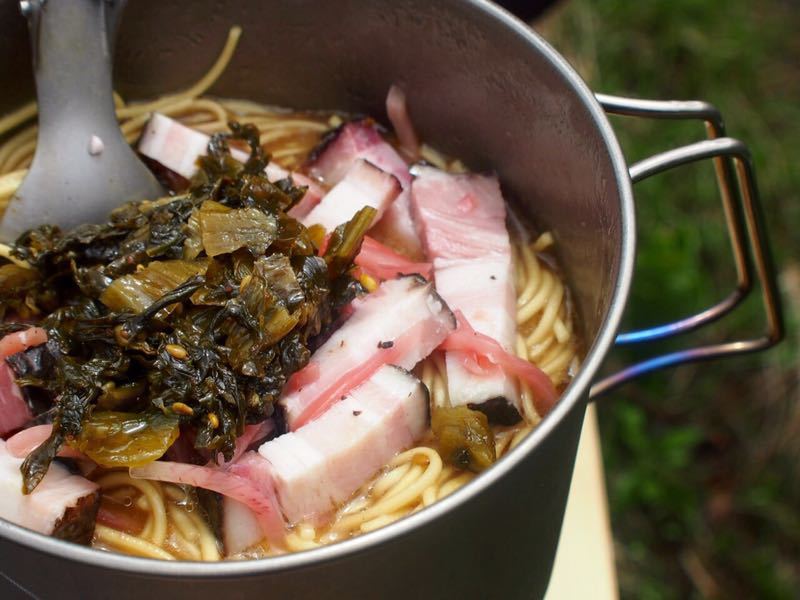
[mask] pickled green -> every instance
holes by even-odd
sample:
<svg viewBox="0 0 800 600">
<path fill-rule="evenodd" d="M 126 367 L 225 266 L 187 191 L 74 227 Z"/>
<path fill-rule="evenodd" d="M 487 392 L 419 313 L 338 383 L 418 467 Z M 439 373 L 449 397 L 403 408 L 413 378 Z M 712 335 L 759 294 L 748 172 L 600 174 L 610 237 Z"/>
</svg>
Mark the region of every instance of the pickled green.
<svg viewBox="0 0 800 600">
<path fill-rule="evenodd" d="M 480 472 L 492 465 L 496 460 L 496 452 L 493 433 L 486 415 L 478 411 L 470 409 L 464 405 L 455 407 L 441 407 L 433 410 L 431 418 L 431 427 L 438 444 L 440 453 L 447 463 L 457 467 L 475 472 Z"/>
<path fill-rule="evenodd" d="M 142 466 L 161 457 L 179 436 L 179 418 L 172 416 L 167 416 L 162 413 L 130 413 L 110 411 L 96 411 L 83 420 L 81 432 L 76 438 L 70 441 L 70 445 L 85 454 L 99 465 L 110 468 Z"/>
</svg>

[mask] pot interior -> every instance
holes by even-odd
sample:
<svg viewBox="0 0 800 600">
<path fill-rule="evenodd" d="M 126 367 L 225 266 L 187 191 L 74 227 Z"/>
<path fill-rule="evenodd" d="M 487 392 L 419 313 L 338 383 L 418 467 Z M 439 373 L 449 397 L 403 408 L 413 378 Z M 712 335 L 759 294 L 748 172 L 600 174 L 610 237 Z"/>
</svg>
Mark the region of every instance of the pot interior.
<svg viewBox="0 0 800 600">
<path fill-rule="evenodd" d="M 144 99 L 183 89 L 201 77 L 216 58 L 231 25 L 241 25 L 244 31 L 236 53 L 210 94 L 302 109 L 337 109 L 373 115 L 387 123 L 383 106 L 388 87 L 396 81 L 407 91 L 411 116 L 422 139 L 476 169 L 495 169 L 515 207 L 541 231 L 550 230 L 556 239 L 556 252 L 575 301 L 587 353 L 597 355 L 589 370 L 595 370 L 611 338 L 606 328 L 616 326 L 629 279 L 630 246 L 629 182 L 611 132 L 581 83 L 545 45 L 480 2 L 413 0 L 380 3 L 367 0 L 264 2 L 260 0 L 195 0 L 187 11 L 187 3 L 176 0 L 138 0 L 128 4 L 117 41 L 115 78 L 117 89 L 126 100 Z M 0 63 L 0 115 L 34 97 L 26 28 L 15 1 L 0 3 L 0 54 L 5 57 Z M 586 391 L 591 372 L 568 399 L 574 405 Z M 592 348 L 602 332 L 600 348 Z"/>
</svg>

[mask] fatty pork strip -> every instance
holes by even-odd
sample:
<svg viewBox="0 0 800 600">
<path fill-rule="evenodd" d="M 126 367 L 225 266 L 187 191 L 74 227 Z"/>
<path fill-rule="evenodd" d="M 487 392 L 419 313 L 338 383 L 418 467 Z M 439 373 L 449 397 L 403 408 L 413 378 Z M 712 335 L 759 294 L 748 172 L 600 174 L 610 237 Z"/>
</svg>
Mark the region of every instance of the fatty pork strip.
<svg viewBox="0 0 800 600">
<path fill-rule="evenodd" d="M 311 357 L 308 365 L 294 375 L 288 383 L 289 391 L 279 400 L 289 429 L 294 430 L 323 413 L 333 403 L 368 378 L 384 364 L 393 364 L 409 370 L 427 356 L 455 329 L 455 316 L 434 290 L 432 284 L 417 276 L 407 276 L 383 282 L 376 291 L 355 302 L 353 313 Z"/>
<path fill-rule="evenodd" d="M 507 351 L 512 352 L 516 334 L 515 297 L 510 239 L 505 225 L 506 215 L 505 204 L 496 177 L 471 174 L 449 174 L 431 167 L 414 167 L 415 180 L 412 185 L 412 205 L 429 260 L 433 261 L 436 289 L 454 311 L 461 311 L 475 330 L 494 339 Z M 480 375 L 467 368 L 465 355 L 458 351 L 447 351 L 446 358 L 449 398 L 452 406 L 463 405 L 483 411 L 492 421 L 503 424 L 513 424 L 519 420 L 519 395 L 514 380 L 497 368 Z"/>
<path fill-rule="evenodd" d="M 24 459 L 15 457 L 7 449 L 5 441 L 0 440 L 0 517 L 18 525 L 48 535 L 81 543 L 88 544 L 93 534 L 99 499 L 98 485 L 78 475 L 72 475 L 64 465 L 53 462 L 39 485 L 28 495 L 22 494 L 22 475 L 19 468 Z"/>
<path fill-rule="evenodd" d="M 258 451 L 270 464 L 280 506 L 287 521 L 293 523 L 324 516 L 351 498 L 356 491 L 398 453 L 411 447 L 425 432 L 428 420 L 428 393 L 424 385 L 408 371 L 387 364 L 330 408 L 319 418 L 294 431 L 267 442 Z"/>
<path fill-rule="evenodd" d="M 331 232 L 339 225 L 348 221 L 361 209 L 367 205 L 377 210 L 376 220 L 377 222 L 402 191 L 402 187 L 396 177 L 384 171 L 365 160 L 357 159 L 345 175 L 301 221 L 307 226 L 318 224 L 323 226 L 325 230 Z"/>
<path fill-rule="evenodd" d="M 334 185 L 343 179 L 355 162 L 359 159 L 366 160 L 382 170 L 395 176 L 402 187 L 402 191 L 373 228 L 373 233 L 378 240 L 400 251 L 415 259 L 419 259 L 423 256 L 421 243 L 412 218 L 410 203 L 410 190 L 412 178 L 407 164 L 389 143 L 385 141 L 375 126 L 368 119 L 346 123 L 330 135 L 314 154 L 309 169 L 310 176 L 320 179 L 328 185 Z"/>
<path fill-rule="evenodd" d="M 155 161 L 186 179 L 190 179 L 197 170 L 197 159 L 206 154 L 210 137 L 160 113 L 154 113 L 144 128 L 137 150 L 143 155 Z M 266 168 L 266 175 L 271 182 L 291 176 L 295 185 L 309 187 L 301 203 L 305 206 L 310 207 L 316 204 L 324 194 L 324 190 L 309 178 L 297 173 L 292 173 L 270 161 Z M 231 147 L 231 155 L 240 162 L 246 162 L 250 153 Z"/>
<path fill-rule="evenodd" d="M 0 339 L 0 437 L 4 438 L 22 427 L 31 420 L 34 416 L 20 389 L 15 380 L 16 374 L 6 359 L 26 350 L 31 347 L 41 345 L 47 341 L 47 334 L 42 328 L 32 327 L 26 330 L 9 334 Z"/>
</svg>

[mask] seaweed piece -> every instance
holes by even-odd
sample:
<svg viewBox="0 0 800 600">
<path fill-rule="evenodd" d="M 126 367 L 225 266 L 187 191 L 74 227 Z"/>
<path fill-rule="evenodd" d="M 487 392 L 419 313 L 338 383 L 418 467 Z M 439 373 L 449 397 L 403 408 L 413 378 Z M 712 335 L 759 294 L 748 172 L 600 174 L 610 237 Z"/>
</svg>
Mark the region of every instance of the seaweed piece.
<svg viewBox="0 0 800 600">
<path fill-rule="evenodd" d="M 17 299 L 25 296 L 39 282 L 40 276 L 36 270 L 26 268 L 13 264 L 0 265 L 0 298 L 7 300 Z"/>
<path fill-rule="evenodd" d="M 10 365 L 17 377 L 18 383 L 24 385 L 28 382 L 41 382 L 53 376 L 55 360 L 52 349 L 48 344 L 41 344 L 43 345 L 33 346 L 23 351 L 7 357 L 6 362 Z"/>
<path fill-rule="evenodd" d="M 486 415 L 490 422 L 500 425 L 507 426 L 513 426 L 520 422 L 522 418 L 519 412 L 516 408 L 507 398 L 501 396 L 488 399 L 481 403 L 467 403 L 468 408 L 478 411 Z"/>
</svg>

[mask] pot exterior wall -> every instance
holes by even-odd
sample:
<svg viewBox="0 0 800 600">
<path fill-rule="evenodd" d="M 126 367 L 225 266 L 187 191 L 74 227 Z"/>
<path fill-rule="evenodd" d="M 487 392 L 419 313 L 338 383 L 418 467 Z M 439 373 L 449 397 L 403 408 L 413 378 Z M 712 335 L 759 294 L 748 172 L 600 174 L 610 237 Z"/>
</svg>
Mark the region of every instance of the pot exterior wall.
<svg viewBox="0 0 800 600">
<path fill-rule="evenodd" d="M 561 526 L 584 409 L 581 402 L 540 447 L 497 484 L 434 523 L 363 553 L 293 571 L 233 579 L 152 578 L 95 567 L 41 554 L 0 538 L 0 555 L 4 573 L 36 597 L 97 599 L 138 600 L 190 598 L 198 600 L 228 598 L 280 598 L 325 600 L 330 599 L 486 598 L 525 599 L 542 597 L 546 589 Z M 4 583 L 0 578 L 0 593 Z"/>
</svg>

